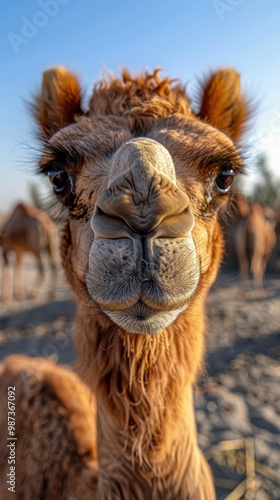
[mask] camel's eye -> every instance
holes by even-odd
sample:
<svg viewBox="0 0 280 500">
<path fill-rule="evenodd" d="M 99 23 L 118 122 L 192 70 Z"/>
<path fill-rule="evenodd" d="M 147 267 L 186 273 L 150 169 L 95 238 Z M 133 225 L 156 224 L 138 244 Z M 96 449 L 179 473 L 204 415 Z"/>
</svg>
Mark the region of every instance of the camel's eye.
<svg viewBox="0 0 280 500">
<path fill-rule="evenodd" d="M 234 179 L 234 170 L 231 168 L 223 168 L 225 169 L 221 170 L 217 177 L 215 181 L 218 188 L 221 193 L 226 193 L 229 191 Z"/>
<path fill-rule="evenodd" d="M 56 171 L 49 171 L 48 174 L 49 179 L 53 186 L 54 192 L 58 194 L 62 194 L 66 189 L 69 182 L 70 182 L 70 186 L 72 184 L 70 176 L 68 175 L 66 171 L 62 170 L 58 170 Z"/>
</svg>

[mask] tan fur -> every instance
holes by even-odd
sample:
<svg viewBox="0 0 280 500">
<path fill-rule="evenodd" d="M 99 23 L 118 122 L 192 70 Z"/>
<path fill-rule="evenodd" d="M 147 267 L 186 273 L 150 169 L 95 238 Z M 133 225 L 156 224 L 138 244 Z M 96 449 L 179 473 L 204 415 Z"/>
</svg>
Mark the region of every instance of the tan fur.
<svg viewBox="0 0 280 500">
<path fill-rule="evenodd" d="M 16 450 L 15 460 L 16 474 L 16 498 L 26 500 L 43 498 L 48 500 L 69 498 L 70 493 L 76 499 L 92 499 L 96 488 L 97 478 L 97 456 L 95 431 L 91 424 L 95 414 L 95 405 L 91 393 L 75 374 L 64 368 L 56 366 L 51 361 L 33 359 L 18 355 L 9 357 L 0 367 L 1 379 L 0 394 L 1 402 L 5 402 L 5 407 L 1 407 L 0 421 L 1 431 L 1 453 L 0 460 L 1 482 L 1 500 L 11 499 L 12 493 L 7 490 L 6 475 L 10 469 L 8 444 L 12 442 L 8 429 L 7 412 L 8 394 L 15 394 L 15 426 Z M 53 467 L 49 470 L 49 458 Z"/>
<path fill-rule="evenodd" d="M 77 303 L 76 334 L 80 354 L 76 370 L 95 395 L 97 404 L 97 421 L 92 420 L 92 428 L 97 424 L 98 472 L 97 497 L 93 487 L 91 496 L 100 500 L 147 500 L 211 500 L 215 497 L 212 477 L 207 463 L 198 448 L 192 396 L 192 388 L 204 357 L 204 303 L 207 292 L 215 278 L 223 250 L 223 240 L 216 214 L 227 207 L 228 197 L 218 191 L 215 180 L 219 173 L 230 165 L 236 172 L 242 168 L 242 162 L 232 141 L 215 126 L 237 139 L 247 116 L 247 107 L 236 83 L 234 100 L 230 81 L 237 82 L 239 77 L 232 69 L 213 75 L 221 84 L 206 87 L 201 98 L 202 120 L 192 112 L 184 88 L 168 79 L 161 79 L 158 72 L 133 77 L 125 71 L 120 79 L 111 78 L 95 85 L 88 115 L 73 117 L 73 124 L 56 132 L 45 145 L 39 165 L 45 173 L 58 167 L 73 176 L 58 197 L 68 210 L 61 241 L 61 256 L 67 278 L 75 293 Z M 183 304 L 182 310 L 171 323 L 152 333 L 147 329 L 133 333 L 133 321 L 127 329 L 117 324 L 127 310 L 139 327 L 143 318 L 134 312 L 134 306 L 143 307 L 145 320 L 167 314 Z M 64 450 L 75 430 L 54 421 L 60 432 Z M 58 92 L 50 92 L 52 109 L 60 109 L 65 101 Z M 59 69 L 58 74 L 63 96 L 68 87 L 68 76 Z M 47 468 L 50 475 L 55 460 L 50 446 Z M 43 113 L 39 121 L 48 127 L 48 113 Z M 46 92 L 46 75 L 37 106 Z M 43 457 L 37 467 L 38 473 L 45 464 Z M 88 408 L 83 404 L 82 410 L 86 418 Z M 61 472 L 61 481 L 65 480 L 65 468 Z M 37 436 L 38 448 L 44 444 Z M 116 322 L 109 318 L 115 314 Z"/>
<path fill-rule="evenodd" d="M 77 114 L 81 114 L 81 98 L 79 82 L 76 76 L 67 71 L 62 67 L 58 67 L 54 69 L 46 70 L 43 74 L 43 90 L 37 100 L 34 109 L 34 114 L 41 126 L 45 137 L 48 137 L 58 129 L 72 122 Z"/>
<path fill-rule="evenodd" d="M 241 197 L 238 201 L 237 206 L 240 216 L 239 220 L 234 231 L 235 246 L 240 270 L 241 278 L 243 281 L 242 285 L 244 286 L 244 279 L 248 277 L 249 271 L 251 271 L 256 292 L 262 295 L 264 292 L 264 283 L 263 283 L 267 262 L 276 243 L 276 236 L 274 226 L 270 219 L 266 216 L 264 208 L 258 203 L 249 203 Z"/>
<path fill-rule="evenodd" d="M 280 267 L 280 210 L 279 207 L 274 215 L 274 219 L 273 219 L 275 226 L 275 232 L 277 241 L 274 250 L 273 261 L 274 269 L 278 270 Z"/>
<path fill-rule="evenodd" d="M 13 210 L 2 228 L 0 235 L 0 244 L 2 248 L 3 257 L 5 266 L 8 265 L 10 252 L 14 252 L 16 256 L 16 264 L 14 278 L 14 292 L 17 298 L 22 298 L 24 294 L 22 286 L 22 261 L 23 255 L 27 252 L 32 253 L 36 258 L 38 270 L 38 277 L 33 289 L 32 295 L 38 294 L 41 285 L 43 280 L 44 268 L 42 258 L 42 254 L 44 250 L 47 252 L 52 270 L 52 284 L 50 294 L 54 292 L 56 278 L 57 266 L 56 243 L 57 233 L 55 225 L 46 213 L 39 210 L 33 206 L 25 203 L 19 203 Z M 10 286 L 5 275 L 5 270 L 3 270 L 2 283 L 2 295 L 4 298 L 9 296 Z"/>
<path fill-rule="evenodd" d="M 240 75 L 231 69 L 224 69 L 211 75 L 202 86 L 202 91 L 203 97 L 199 114 L 202 119 L 206 119 L 209 123 L 226 133 L 235 141 L 239 138 L 244 131 L 245 126 L 251 113 L 250 106 L 240 91 Z"/>
</svg>

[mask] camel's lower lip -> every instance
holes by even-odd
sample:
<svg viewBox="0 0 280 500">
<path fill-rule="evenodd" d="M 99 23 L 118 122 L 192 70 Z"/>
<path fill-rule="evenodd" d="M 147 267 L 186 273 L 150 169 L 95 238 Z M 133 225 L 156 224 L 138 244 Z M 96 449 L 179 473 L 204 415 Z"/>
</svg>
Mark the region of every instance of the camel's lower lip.
<svg viewBox="0 0 280 500">
<path fill-rule="evenodd" d="M 153 309 L 140 301 L 136 303 L 136 304 L 129 308 L 121 311 L 112 311 L 107 309 L 103 309 L 104 313 L 115 323 L 126 331 L 131 333 L 142 334 L 148 334 L 152 335 L 158 333 L 168 327 L 176 319 L 178 315 L 186 309 L 187 304 L 171 310 L 165 311 L 161 311 Z"/>
</svg>

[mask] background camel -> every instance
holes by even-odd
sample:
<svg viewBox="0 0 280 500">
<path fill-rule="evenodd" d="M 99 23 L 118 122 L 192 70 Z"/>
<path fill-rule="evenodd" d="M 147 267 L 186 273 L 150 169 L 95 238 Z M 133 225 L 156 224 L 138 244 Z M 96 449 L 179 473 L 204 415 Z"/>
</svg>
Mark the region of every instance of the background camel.
<svg viewBox="0 0 280 500">
<path fill-rule="evenodd" d="M 244 286 L 244 281 L 248 276 L 250 270 L 253 277 L 254 286 L 257 293 L 262 295 L 264 288 L 264 277 L 267 263 L 276 242 L 276 236 L 273 221 L 273 214 L 271 210 L 265 209 L 257 202 L 251 203 L 240 197 L 237 199 L 238 221 L 234 230 L 234 239 L 241 277 Z"/>
<path fill-rule="evenodd" d="M 277 240 L 273 258 L 274 264 L 275 269 L 280 269 L 280 208 L 277 209 L 274 217 L 275 231 L 275 232 Z"/>
<path fill-rule="evenodd" d="M 110 79 L 96 84 L 86 114 L 81 109 L 81 95 L 77 78 L 63 68 L 53 68 L 44 73 L 42 87 L 35 104 L 35 114 L 42 131 L 42 155 L 39 168 L 49 177 L 56 195 L 68 211 L 61 241 L 61 256 L 66 275 L 76 296 L 77 312 L 75 326 L 80 354 L 77 371 L 97 399 L 97 417 L 93 418 L 87 403 L 81 402 L 81 410 L 91 423 L 89 428 L 97 431 L 98 478 L 83 495 L 104 500 L 117 499 L 214 499 L 214 487 L 208 465 L 197 445 L 192 389 L 204 358 L 204 308 L 205 296 L 216 276 L 223 249 L 223 240 L 217 213 L 227 208 L 232 179 L 242 168 L 242 161 L 236 146 L 249 116 L 249 107 L 240 90 L 239 75 L 229 68 L 211 74 L 202 86 L 196 114 L 192 109 L 183 87 L 159 76 L 158 71 L 133 77 L 125 71 L 120 79 Z M 53 366 L 47 371 L 62 382 L 62 390 L 53 384 L 50 390 L 43 386 L 41 400 L 31 399 L 21 388 L 20 379 L 29 373 L 29 362 L 8 361 L 14 367 L 12 376 L 6 364 L 3 368 L 1 387 L 15 386 L 17 411 L 28 402 L 29 424 L 16 423 L 16 433 L 25 443 L 33 432 L 33 423 L 43 420 L 47 407 L 54 405 L 55 436 L 37 433 L 35 450 L 18 448 L 17 460 L 33 470 L 41 496 L 54 500 L 62 497 L 55 485 L 65 485 L 65 499 L 70 472 L 64 467 L 57 469 L 55 454 L 59 441 L 65 453 L 65 463 L 77 461 L 82 471 L 85 466 L 82 453 L 74 453 L 67 443 L 84 438 L 83 426 L 79 438 L 70 424 L 72 411 L 67 402 L 75 399 L 76 390 L 63 396 L 68 386 L 67 375 Z M 34 384 L 45 376 L 45 369 L 37 363 Z M 29 484 L 25 483 L 20 492 L 27 497 L 30 491 Z M 7 414 L 2 412 L 3 423 L 7 423 Z M 39 456 L 42 448 L 50 453 Z M 71 492 L 75 499 L 75 484 Z M 60 420 L 59 413 L 68 417 Z M 6 494 L 5 485 L 1 498 Z"/>
<path fill-rule="evenodd" d="M 9 298 L 10 292 L 14 293 L 17 298 L 23 298 L 24 294 L 23 273 L 23 257 L 26 252 L 32 253 L 36 259 L 38 271 L 38 275 L 30 295 L 34 296 L 38 293 L 43 281 L 44 273 L 44 268 L 42 256 L 44 251 L 47 253 L 52 271 L 52 282 L 49 293 L 52 296 L 55 288 L 57 268 L 56 242 L 57 234 L 55 225 L 46 213 L 39 210 L 33 206 L 25 203 L 19 203 L 13 210 L 11 214 L 5 222 L 0 234 L 0 244 L 2 248 L 3 263 L 2 286 L 2 297 L 5 299 Z M 11 287 L 7 280 L 7 268 L 9 264 L 9 259 L 12 253 L 15 253 L 14 286 Z"/>
</svg>

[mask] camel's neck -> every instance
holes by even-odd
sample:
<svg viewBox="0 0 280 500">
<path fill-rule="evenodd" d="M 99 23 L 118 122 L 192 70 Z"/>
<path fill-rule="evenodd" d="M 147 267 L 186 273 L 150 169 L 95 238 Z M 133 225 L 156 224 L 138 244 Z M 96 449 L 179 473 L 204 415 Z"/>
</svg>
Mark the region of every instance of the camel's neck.
<svg viewBox="0 0 280 500">
<path fill-rule="evenodd" d="M 97 398 L 98 418 L 99 455 L 102 455 L 102 463 L 106 465 L 106 456 L 109 463 L 113 460 L 119 461 L 127 458 L 127 463 L 135 462 L 146 478 L 152 470 L 153 476 L 166 477 L 170 474 L 170 467 L 174 466 L 174 455 L 182 470 L 177 472 L 180 481 L 185 480 L 187 469 L 193 477 L 200 475 L 194 464 L 201 464 L 200 453 L 197 447 L 196 430 L 192 397 L 192 385 L 201 362 L 203 351 L 203 313 L 202 308 L 193 307 L 188 313 L 193 322 L 181 317 L 171 328 L 155 336 L 134 335 L 121 332 L 104 317 L 86 315 L 84 310 L 78 312 L 77 323 L 81 352 L 78 368 L 78 372 L 95 393 Z"/>
</svg>

